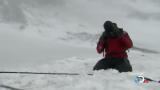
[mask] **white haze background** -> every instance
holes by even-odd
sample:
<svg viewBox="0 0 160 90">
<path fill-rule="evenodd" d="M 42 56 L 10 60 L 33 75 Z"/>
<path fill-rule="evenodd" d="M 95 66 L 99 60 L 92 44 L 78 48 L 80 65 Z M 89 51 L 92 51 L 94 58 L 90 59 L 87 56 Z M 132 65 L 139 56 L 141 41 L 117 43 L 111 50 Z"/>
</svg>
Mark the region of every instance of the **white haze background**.
<svg viewBox="0 0 160 90">
<path fill-rule="evenodd" d="M 159 38 L 160 34 L 160 1 L 158 0 L 96 0 L 0 0 L 0 71 L 25 71 L 48 72 L 58 72 L 79 73 L 83 74 L 79 76 L 60 76 L 38 75 L 28 75 L 0 74 L 0 84 L 27 90 L 99 90 L 146 90 L 159 90 L 160 86 L 157 84 L 136 85 L 133 81 L 132 76 L 134 75 L 131 73 L 124 73 L 120 74 L 116 71 L 112 70 L 93 72 L 92 68 L 97 61 L 102 58 L 102 55 L 98 55 L 95 49 L 97 41 L 100 35 L 104 31 L 102 26 L 105 20 L 110 20 L 117 23 L 119 27 L 120 27 L 127 31 L 130 35 L 134 43 L 134 48 L 130 50 L 129 54 L 129 58 L 134 70 L 133 73 L 143 74 L 147 76 L 151 77 L 155 79 L 160 79 L 159 72 L 160 66 L 159 56 L 160 46 Z M 86 76 L 87 73 L 94 73 L 94 76 Z M 0 88 L 5 90 L 7 89 L 2 87 Z"/>
</svg>

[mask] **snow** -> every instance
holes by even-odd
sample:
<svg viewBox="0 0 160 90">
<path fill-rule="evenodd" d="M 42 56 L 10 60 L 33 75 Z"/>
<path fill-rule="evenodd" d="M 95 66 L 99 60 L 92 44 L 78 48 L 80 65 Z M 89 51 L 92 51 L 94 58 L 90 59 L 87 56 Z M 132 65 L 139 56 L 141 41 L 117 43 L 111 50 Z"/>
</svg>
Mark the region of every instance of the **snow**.
<svg viewBox="0 0 160 90">
<path fill-rule="evenodd" d="M 158 1 L 146 0 L 122 0 L 118 2 L 115 0 L 98 0 L 46 0 L 45 2 L 42 0 L 16 0 L 12 1 L 8 0 L 0 0 L 0 28 L 1 26 L 0 35 L 0 71 L 25 71 L 42 72 L 65 73 L 78 73 L 81 75 L 38 75 L 16 74 L 0 74 L 0 90 L 159 90 L 160 85 L 155 83 L 143 84 L 136 84 L 134 81 L 134 75 L 143 75 L 147 77 L 150 77 L 156 80 L 160 80 L 159 71 L 160 68 L 159 53 L 153 53 L 149 51 L 160 52 L 160 44 L 158 41 L 160 33 L 159 31 L 160 25 L 159 20 L 159 10 Z M 117 23 L 119 27 L 123 27 L 130 35 L 133 40 L 135 47 L 142 48 L 142 50 L 136 49 L 132 49 L 128 52 L 129 56 L 129 60 L 133 67 L 133 72 L 127 73 L 119 73 L 115 70 L 107 70 L 93 71 L 92 69 L 96 62 L 102 58 L 102 55 L 98 55 L 95 49 L 97 41 L 103 29 L 102 25 L 105 20 L 112 20 Z M 88 74 L 94 74 L 92 75 L 86 75 Z"/>
</svg>

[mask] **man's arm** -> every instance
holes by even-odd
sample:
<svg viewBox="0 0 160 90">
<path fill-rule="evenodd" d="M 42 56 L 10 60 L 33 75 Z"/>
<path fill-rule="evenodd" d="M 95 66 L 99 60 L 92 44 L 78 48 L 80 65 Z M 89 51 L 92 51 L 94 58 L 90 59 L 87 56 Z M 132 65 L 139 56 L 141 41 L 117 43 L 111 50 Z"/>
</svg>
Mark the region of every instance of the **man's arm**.
<svg viewBox="0 0 160 90">
<path fill-rule="evenodd" d="M 97 48 L 96 48 L 98 53 L 100 54 L 101 53 L 105 50 L 104 49 L 105 44 L 103 40 L 100 40 L 97 44 Z"/>
<path fill-rule="evenodd" d="M 124 34 L 121 38 L 125 48 L 128 49 L 133 47 L 133 43 L 127 32 L 124 32 Z"/>
<path fill-rule="evenodd" d="M 103 52 L 105 48 L 105 41 L 104 41 L 106 37 L 105 34 L 105 32 L 103 32 L 97 44 L 97 49 L 96 47 L 98 54 L 99 52 L 99 54 Z"/>
</svg>

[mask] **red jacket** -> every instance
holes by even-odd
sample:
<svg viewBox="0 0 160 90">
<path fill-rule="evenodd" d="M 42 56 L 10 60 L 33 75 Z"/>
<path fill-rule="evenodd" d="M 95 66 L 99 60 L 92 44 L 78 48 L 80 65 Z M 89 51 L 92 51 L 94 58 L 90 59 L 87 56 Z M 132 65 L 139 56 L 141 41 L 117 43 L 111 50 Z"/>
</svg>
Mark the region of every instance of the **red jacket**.
<svg viewBox="0 0 160 90">
<path fill-rule="evenodd" d="M 127 58 L 128 56 L 126 52 L 126 50 L 127 50 L 133 46 L 132 40 L 130 38 L 127 32 L 124 32 L 121 36 L 114 38 L 100 39 L 97 45 L 97 52 L 99 53 L 103 53 L 101 52 L 105 51 L 105 57 L 120 58 Z"/>
</svg>

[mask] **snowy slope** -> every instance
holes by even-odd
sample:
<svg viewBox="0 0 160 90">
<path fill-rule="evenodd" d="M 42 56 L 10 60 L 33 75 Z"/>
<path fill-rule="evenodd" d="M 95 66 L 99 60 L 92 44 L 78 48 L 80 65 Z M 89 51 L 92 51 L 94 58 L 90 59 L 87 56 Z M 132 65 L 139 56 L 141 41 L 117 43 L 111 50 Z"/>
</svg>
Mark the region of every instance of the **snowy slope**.
<svg viewBox="0 0 160 90">
<path fill-rule="evenodd" d="M 160 51 L 160 44 L 158 41 L 160 33 L 158 30 L 160 28 L 159 17 L 159 0 L 152 1 L 154 0 L 121 0 L 121 2 L 117 2 L 117 0 L 47 0 L 0 0 L 0 28 L 1 26 L 0 35 L 0 71 L 6 70 L 7 71 L 24 71 L 47 72 L 77 73 L 82 74 L 78 76 L 32 75 L 6 74 L 0 74 L 0 90 L 17 90 L 21 89 L 28 90 L 100 90 L 159 90 L 160 85 L 156 84 L 152 84 L 136 85 L 133 80 L 133 76 L 137 73 L 139 74 L 143 74 L 154 79 L 160 79 L 159 74 L 160 65 L 159 57 L 159 53 L 147 53 L 147 49 L 154 51 Z M 97 54 L 95 48 L 96 43 L 99 36 L 103 29 L 102 25 L 105 20 L 111 20 L 115 21 L 118 25 L 128 31 L 132 38 L 134 43 L 134 46 L 140 48 L 146 48 L 139 51 L 135 50 L 130 50 L 129 55 L 130 62 L 133 66 L 134 73 L 123 73 L 119 74 L 116 70 L 112 70 L 93 72 L 92 69 L 94 65 L 103 56 Z M 91 76 L 85 75 L 89 73 L 93 73 L 95 75 Z"/>
<path fill-rule="evenodd" d="M 98 58 L 87 58 L 89 59 L 83 58 L 76 58 L 76 57 L 64 59 L 65 60 L 55 61 L 51 62 L 53 63 L 43 65 L 39 67 L 39 66 L 30 69 L 31 71 L 46 72 L 64 72 L 79 73 L 81 74 L 77 76 L 73 76 L 61 75 L 60 76 L 54 75 L 28 75 L 8 74 L 1 74 L 0 76 L 1 80 L 0 78 L 1 85 L 8 85 L 13 88 L 14 87 L 15 88 L 27 90 L 83 90 L 81 89 L 88 90 L 136 90 L 159 90 L 160 87 L 159 84 L 153 83 L 138 85 L 134 82 L 134 75 L 137 75 L 142 74 L 146 76 L 151 77 L 155 79 L 159 79 L 160 78 L 158 73 L 160 68 L 159 63 L 154 64 L 156 63 L 155 62 L 159 62 L 159 60 L 154 58 L 160 56 L 159 55 L 155 55 L 145 54 L 140 52 L 134 51 L 130 52 L 130 54 L 135 56 L 130 57 L 134 69 L 134 73 L 123 73 L 119 74 L 116 70 L 112 70 L 93 72 L 91 70 L 93 66 L 96 62 Z M 87 75 L 87 73 L 92 73 L 95 75 L 91 76 Z M 150 59 L 154 59 L 154 63 L 153 60 Z"/>
</svg>

